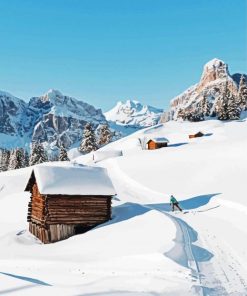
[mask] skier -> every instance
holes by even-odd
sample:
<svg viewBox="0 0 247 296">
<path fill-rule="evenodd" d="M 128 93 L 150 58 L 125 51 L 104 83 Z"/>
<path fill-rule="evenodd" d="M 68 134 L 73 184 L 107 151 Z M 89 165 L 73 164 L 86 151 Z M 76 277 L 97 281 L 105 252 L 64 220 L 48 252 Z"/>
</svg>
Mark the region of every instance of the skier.
<svg viewBox="0 0 247 296">
<path fill-rule="evenodd" d="M 171 195 L 170 198 L 170 204 L 172 207 L 172 211 L 176 210 L 175 209 L 176 206 L 181 212 L 183 211 L 179 205 L 179 203 L 173 195 Z"/>
</svg>

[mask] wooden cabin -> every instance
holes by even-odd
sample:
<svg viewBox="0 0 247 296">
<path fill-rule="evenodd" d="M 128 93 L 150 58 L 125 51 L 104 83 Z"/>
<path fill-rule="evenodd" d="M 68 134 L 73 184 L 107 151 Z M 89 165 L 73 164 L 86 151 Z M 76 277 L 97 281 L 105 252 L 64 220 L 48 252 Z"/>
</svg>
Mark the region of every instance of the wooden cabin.
<svg viewBox="0 0 247 296">
<path fill-rule="evenodd" d="M 147 145 L 148 150 L 152 150 L 161 148 L 166 147 L 167 147 L 169 140 L 163 137 L 161 138 L 153 138 L 148 140 Z"/>
<path fill-rule="evenodd" d="M 194 134 L 190 134 L 189 136 L 190 140 L 191 138 L 195 138 L 204 136 L 205 135 L 201 132 L 198 132 Z"/>
<path fill-rule="evenodd" d="M 25 190 L 31 192 L 31 199 L 28 205 L 28 214 L 27 219 L 29 223 L 29 231 L 44 243 L 50 243 L 62 240 L 79 233 L 81 233 L 94 227 L 111 219 L 111 199 L 115 192 L 110 179 L 107 174 L 107 169 L 77 165 L 56 166 L 44 164 L 42 165 L 37 165 L 32 172 Z"/>
</svg>

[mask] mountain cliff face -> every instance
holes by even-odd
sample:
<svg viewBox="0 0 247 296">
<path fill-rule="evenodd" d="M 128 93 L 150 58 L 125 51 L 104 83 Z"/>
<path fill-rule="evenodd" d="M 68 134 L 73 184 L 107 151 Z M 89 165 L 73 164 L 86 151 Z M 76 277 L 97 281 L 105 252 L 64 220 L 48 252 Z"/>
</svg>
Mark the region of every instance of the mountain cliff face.
<svg viewBox="0 0 247 296">
<path fill-rule="evenodd" d="M 231 76 L 228 70 L 228 65 L 221 60 L 217 59 L 213 59 L 204 66 L 202 75 L 200 81 L 196 84 L 192 86 L 185 91 L 170 101 L 170 110 L 161 115 L 161 122 L 165 122 L 171 120 L 177 120 L 180 110 L 185 111 L 196 112 L 196 108 L 204 96 L 205 97 L 210 107 L 210 114 L 213 115 L 217 108 L 219 103 L 218 101 L 221 89 L 228 83 L 229 88 L 233 94 L 237 95 L 240 76 L 240 74 L 235 74 Z"/>
<path fill-rule="evenodd" d="M 39 140 L 50 148 L 54 147 L 61 142 L 64 146 L 68 148 L 78 143 L 81 139 L 84 126 L 87 122 L 91 122 L 95 128 L 99 125 L 107 123 L 101 109 L 96 109 L 92 106 L 86 103 L 67 96 L 62 95 L 59 91 L 51 90 L 41 97 L 34 97 L 27 103 L 5 92 L 0 92 L 0 148 L 10 148 L 19 146 L 28 148 L 31 140 Z"/>
<path fill-rule="evenodd" d="M 39 140 L 42 142 L 46 142 L 55 145 L 60 142 L 67 148 L 80 141 L 82 137 L 82 132 L 84 127 L 87 122 L 91 122 L 96 127 L 100 124 L 105 124 L 106 122 L 105 118 L 100 109 L 96 109 L 92 106 L 84 102 L 77 100 L 74 98 L 62 95 L 59 91 L 52 90 L 40 97 L 35 97 L 30 100 L 29 107 L 33 112 L 39 111 L 39 115 L 37 119 L 34 127 L 32 136 L 33 140 Z"/>
</svg>

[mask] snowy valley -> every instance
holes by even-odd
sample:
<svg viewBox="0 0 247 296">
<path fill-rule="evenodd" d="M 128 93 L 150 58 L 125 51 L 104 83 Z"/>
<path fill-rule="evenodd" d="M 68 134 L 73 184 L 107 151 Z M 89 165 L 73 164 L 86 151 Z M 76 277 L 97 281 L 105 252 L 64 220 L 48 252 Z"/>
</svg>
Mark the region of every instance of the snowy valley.
<svg viewBox="0 0 247 296">
<path fill-rule="evenodd" d="M 224 122 L 217 120 L 208 120 L 200 122 L 180 122 L 172 121 L 146 128 L 105 146 L 99 150 L 112 156 L 112 151 L 122 151 L 122 156 L 111 157 L 95 163 L 90 154 L 74 158 L 69 165 L 87 165 L 106 168 L 117 194 L 112 201 L 113 211 L 111 220 L 87 232 L 53 244 L 44 245 L 28 232 L 27 211 L 30 194 L 24 191 L 31 172 L 32 167 L 0 173 L 0 251 L 0 272 L 1 294 L 6 295 L 71 295 L 196 295 L 227 295 L 242 296 L 247 295 L 247 233 L 246 229 L 247 209 L 246 190 L 245 186 L 247 162 L 246 154 L 247 144 L 247 120 Z M 169 141 L 169 146 L 155 150 L 143 150 L 140 139 L 148 139 L 156 137 L 166 137 Z M 169 204 L 170 194 L 175 195 L 185 213 L 172 212 Z M 189 140 L 187 135 L 202 131 L 205 136 Z"/>
</svg>

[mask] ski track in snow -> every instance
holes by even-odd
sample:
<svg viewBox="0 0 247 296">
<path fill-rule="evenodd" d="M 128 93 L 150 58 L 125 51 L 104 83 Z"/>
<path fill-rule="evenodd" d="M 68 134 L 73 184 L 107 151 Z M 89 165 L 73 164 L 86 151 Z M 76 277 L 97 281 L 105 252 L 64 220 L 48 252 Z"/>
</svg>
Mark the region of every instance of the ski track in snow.
<svg viewBox="0 0 247 296">
<path fill-rule="evenodd" d="M 148 208 L 151 210 L 159 211 L 167 216 L 175 223 L 177 231 L 174 248 L 164 255 L 182 265 L 188 267 L 191 271 L 191 275 L 192 281 L 196 283 L 192 287 L 193 295 L 210 296 L 247 296 L 247 285 L 244 279 L 240 274 L 239 271 L 242 267 L 236 258 L 226 249 L 226 251 L 219 246 L 214 244 L 215 239 L 206 239 L 205 236 L 210 237 L 209 233 L 205 234 L 200 233 L 200 239 L 203 235 L 203 241 L 209 250 L 216 250 L 217 258 L 213 263 L 210 259 L 215 256 L 207 250 L 192 244 L 197 240 L 198 233 L 180 217 L 176 217 L 176 214 L 172 214 L 168 212 L 160 210 L 150 205 L 144 205 L 142 206 Z M 138 202 L 138 197 L 140 193 L 145 195 L 150 201 L 150 194 L 151 190 L 127 176 L 117 164 L 116 160 L 113 159 L 108 161 L 111 167 L 109 174 L 116 189 L 119 196 L 131 197 Z M 203 210 L 197 211 L 189 211 L 187 212 L 194 214 L 198 212 L 204 212 Z M 240 292 L 236 289 L 241 286 L 244 292 Z M 204 257 L 198 259 L 198 255 Z M 180 253 L 179 258 L 177 257 L 177 253 Z M 139 190 L 143 188 L 143 192 Z M 156 195 L 160 195 L 157 191 Z"/>
</svg>

